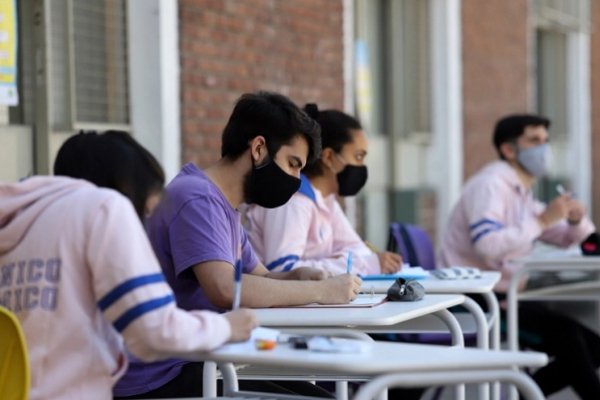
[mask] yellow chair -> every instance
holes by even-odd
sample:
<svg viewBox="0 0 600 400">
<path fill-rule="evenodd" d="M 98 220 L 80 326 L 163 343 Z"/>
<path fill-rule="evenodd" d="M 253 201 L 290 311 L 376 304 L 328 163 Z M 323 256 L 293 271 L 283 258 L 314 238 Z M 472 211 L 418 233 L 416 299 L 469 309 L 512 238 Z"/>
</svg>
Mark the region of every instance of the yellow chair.
<svg viewBox="0 0 600 400">
<path fill-rule="evenodd" d="M 30 371 L 26 343 L 22 330 L 18 321 L 14 314 L 5 308 L 0 306 L 0 399 L 7 400 L 28 400 L 30 381 Z"/>
</svg>

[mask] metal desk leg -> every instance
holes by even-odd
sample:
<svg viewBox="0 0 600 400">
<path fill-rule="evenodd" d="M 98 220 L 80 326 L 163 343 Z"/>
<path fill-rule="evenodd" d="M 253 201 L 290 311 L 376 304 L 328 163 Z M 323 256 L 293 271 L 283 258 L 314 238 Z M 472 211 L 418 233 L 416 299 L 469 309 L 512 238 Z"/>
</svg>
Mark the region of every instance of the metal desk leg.
<svg viewBox="0 0 600 400">
<path fill-rule="evenodd" d="M 464 347 L 464 339 L 462 329 L 456 318 L 452 313 L 447 310 L 442 310 L 432 313 L 439 318 L 445 323 L 449 330 L 452 338 L 452 345 L 462 347 Z"/>
<path fill-rule="evenodd" d="M 481 349 L 488 350 L 489 348 L 489 330 L 486 316 L 481 307 L 472 299 L 466 296 L 463 305 L 473 316 L 475 319 L 477 327 L 477 347 Z M 489 400 L 489 389 L 490 391 L 489 384 L 485 383 L 478 386 L 478 400 Z"/>
<path fill-rule="evenodd" d="M 500 310 L 498 300 L 496 296 L 493 292 L 482 293 L 489 312 L 491 314 L 489 319 L 491 350 L 500 350 Z M 500 400 L 500 385 L 497 381 L 492 384 L 492 391 L 491 396 L 492 400 Z"/>
<path fill-rule="evenodd" d="M 221 372 L 223 380 L 223 396 L 232 396 L 239 391 L 238 381 L 236 372 L 233 364 L 229 363 L 219 363 L 219 368 Z M 202 396 L 206 398 L 206 393 Z M 206 366 L 204 370 L 206 372 Z M 216 369 L 216 363 L 215 366 Z M 216 387 L 215 390 L 216 393 Z"/>
<path fill-rule="evenodd" d="M 217 363 L 210 361 L 205 361 L 203 368 L 203 397 L 217 397 Z"/>
<path fill-rule="evenodd" d="M 408 373 L 399 373 L 380 376 L 375 378 L 366 384 L 362 386 L 354 398 L 354 400 L 371 400 L 386 388 L 399 386 L 404 387 L 416 387 L 436 385 L 443 385 L 459 383 L 479 383 L 499 380 L 508 382 L 518 387 L 525 398 L 531 400 L 543 400 L 544 396 L 540 389 L 531 378 L 522 372 L 505 369 L 500 370 L 472 371 L 455 371 Z"/>
<path fill-rule="evenodd" d="M 348 382 L 346 381 L 336 381 L 335 384 L 335 396 L 336 400 L 348 400 Z"/>
<path fill-rule="evenodd" d="M 486 316 L 482 309 L 475 301 L 468 297 L 466 297 L 463 306 L 474 316 L 477 327 L 477 347 L 483 349 L 489 349 L 489 330 L 487 321 Z"/>
<path fill-rule="evenodd" d="M 447 325 L 452 337 L 452 345 L 460 347 L 464 347 L 464 338 L 462 330 L 456 318 L 452 313 L 447 310 L 441 310 L 433 313 L 438 317 Z M 465 388 L 464 384 L 460 384 L 455 386 L 455 400 L 465 400 Z"/>
<path fill-rule="evenodd" d="M 519 276 L 518 273 L 513 276 L 510 287 L 508 288 L 506 302 L 507 300 L 507 322 L 506 322 L 508 349 L 512 351 L 519 351 L 518 336 L 518 297 L 517 284 L 513 284 Z M 511 386 L 508 390 L 508 396 L 509 400 L 514 400 L 518 399 L 518 394 L 515 388 Z"/>
</svg>

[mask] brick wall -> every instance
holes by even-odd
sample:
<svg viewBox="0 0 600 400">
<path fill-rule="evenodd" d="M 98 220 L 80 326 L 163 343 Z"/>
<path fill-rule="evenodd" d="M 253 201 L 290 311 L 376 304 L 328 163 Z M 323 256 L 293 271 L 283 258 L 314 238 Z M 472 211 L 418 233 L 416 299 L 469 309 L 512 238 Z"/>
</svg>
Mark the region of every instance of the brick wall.
<svg viewBox="0 0 600 400">
<path fill-rule="evenodd" d="M 528 111 L 528 57 L 527 2 L 522 0 L 462 0 L 463 48 L 464 150 L 465 158 L 464 163 L 465 179 L 471 175 L 487 162 L 497 157 L 491 142 L 492 131 L 496 120 L 502 115 L 514 112 Z"/>
<path fill-rule="evenodd" d="M 220 158 L 220 135 L 235 101 L 242 93 L 263 90 L 277 91 L 288 96 L 299 105 L 315 100 L 322 107 L 343 107 L 343 9 L 341 0 L 179 0 L 181 75 L 182 162 L 193 161 L 203 168 Z"/>
<path fill-rule="evenodd" d="M 597 1 L 591 2 L 592 12 L 592 28 L 591 55 L 591 84 L 592 100 L 591 109 L 592 141 L 592 205 L 593 216 L 596 226 L 600 228 L 600 133 L 600 43 L 600 3 Z"/>
</svg>

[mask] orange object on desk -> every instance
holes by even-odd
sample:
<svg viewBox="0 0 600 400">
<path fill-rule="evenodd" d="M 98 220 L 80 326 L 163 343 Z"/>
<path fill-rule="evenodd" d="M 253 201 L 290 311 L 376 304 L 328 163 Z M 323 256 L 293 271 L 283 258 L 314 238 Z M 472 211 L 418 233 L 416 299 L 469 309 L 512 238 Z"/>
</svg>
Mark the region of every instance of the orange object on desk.
<svg viewBox="0 0 600 400">
<path fill-rule="evenodd" d="M 270 350 L 276 347 L 277 342 L 275 340 L 261 339 L 256 339 L 255 342 L 255 347 L 259 350 Z"/>
</svg>

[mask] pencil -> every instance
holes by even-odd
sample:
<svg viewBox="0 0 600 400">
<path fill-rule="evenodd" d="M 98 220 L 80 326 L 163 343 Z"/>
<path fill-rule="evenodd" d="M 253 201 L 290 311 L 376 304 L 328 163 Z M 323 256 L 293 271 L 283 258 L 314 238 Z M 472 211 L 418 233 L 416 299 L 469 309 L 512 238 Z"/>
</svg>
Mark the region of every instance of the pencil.
<svg viewBox="0 0 600 400">
<path fill-rule="evenodd" d="M 232 310 L 236 310 L 239 309 L 241 301 L 241 286 L 242 268 L 242 264 L 241 259 L 236 262 L 234 274 L 234 294 L 233 299 Z"/>
<path fill-rule="evenodd" d="M 347 261 L 347 273 L 350 274 L 351 274 L 352 270 L 352 253 L 350 252 L 348 252 Z"/>
</svg>

